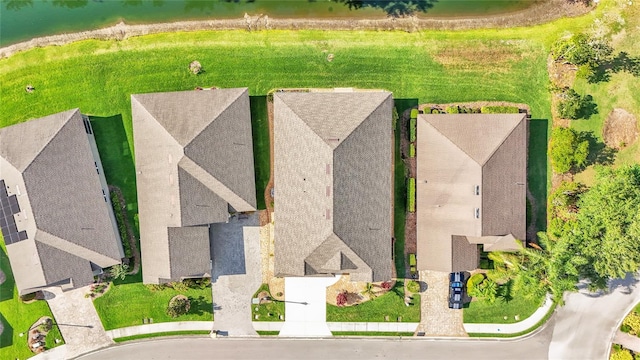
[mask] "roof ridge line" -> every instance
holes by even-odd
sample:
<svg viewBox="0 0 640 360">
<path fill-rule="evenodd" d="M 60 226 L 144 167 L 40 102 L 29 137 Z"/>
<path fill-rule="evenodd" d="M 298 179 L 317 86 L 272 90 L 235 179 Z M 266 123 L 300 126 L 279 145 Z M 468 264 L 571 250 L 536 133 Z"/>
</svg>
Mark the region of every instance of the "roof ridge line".
<svg viewBox="0 0 640 360">
<path fill-rule="evenodd" d="M 286 108 L 294 114 L 304 125 L 306 127 L 321 140 L 327 145 L 332 152 L 333 154 L 333 150 L 329 144 L 323 139 L 320 136 L 308 123 L 303 120 L 301 116 L 290 107 L 282 98 L 278 97 L 282 103 L 286 106 Z"/>
<path fill-rule="evenodd" d="M 344 140 L 340 142 L 340 143 L 336 148 L 336 149 L 342 145 L 344 143 L 352 136 L 354 132 L 360 128 L 370 117 L 370 116 L 382 106 L 386 100 L 390 95 L 390 93 L 388 93 L 389 95 L 372 110 L 349 134 Z"/>
<path fill-rule="evenodd" d="M 428 121 L 424 120 L 427 124 L 433 128 L 439 134 L 452 144 L 468 157 L 470 159 L 481 167 L 484 165 L 482 164 L 481 164 L 477 161 L 468 153 L 465 150 L 443 133 L 435 126 Z"/>
</svg>

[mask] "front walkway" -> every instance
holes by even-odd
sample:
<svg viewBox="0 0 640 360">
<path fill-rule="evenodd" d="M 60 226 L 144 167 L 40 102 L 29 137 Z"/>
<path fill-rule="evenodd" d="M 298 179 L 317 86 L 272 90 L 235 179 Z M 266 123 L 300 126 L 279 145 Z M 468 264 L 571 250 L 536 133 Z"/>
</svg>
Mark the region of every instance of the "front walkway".
<svg viewBox="0 0 640 360">
<path fill-rule="evenodd" d="M 106 334 L 99 317 L 93 305 L 91 298 L 86 298 L 84 295 L 90 292 L 90 286 L 84 287 L 64 292 L 58 287 L 54 287 L 48 288 L 44 291 L 46 299 L 55 318 L 55 322 L 59 328 L 66 343 L 66 358 L 71 358 L 87 352 L 111 345 L 113 342 Z"/>
<path fill-rule="evenodd" d="M 626 348 L 633 351 L 635 353 L 640 353 L 640 338 L 618 330 L 617 331 L 613 340 L 613 343 L 621 345 Z"/>
<path fill-rule="evenodd" d="M 326 321 L 326 288 L 336 282 L 340 279 L 340 275 L 333 277 L 289 277 L 285 278 L 285 307 L 286 319 L 280 331 L 279 336 L 287 337 L 330 336 L 332 335 Z"/>
<path fill-rule="evenodd" d="M 213 262 L 212 277 L 212 295 L 214 303 L 214 316 L 216 329 L 225 335 L 236 336 L 258 336 L 252 325 L 251 312 L 251 299 L 256 290 L 261 286 L 260 232 L 258 212 L 248 215 L 233 215 L 226 224 L 212 224 L 211 229 L 212 240 L 211 249 Z"/>
<path fill-rule="evenodd" d="M 421 282 L 426 283 L 427 289 L 420 293 L 421 297 L 421 321 L 416 332 L 424 333 L 425 336 L 452 336 L 456 337 L 467 336 L 463 323 L 463 310 L 457 310 L 449 309 L 448 305 L 449 287 L 448 273 L 432 271 L 419 271 L 419 278 Z"/>
</svg>

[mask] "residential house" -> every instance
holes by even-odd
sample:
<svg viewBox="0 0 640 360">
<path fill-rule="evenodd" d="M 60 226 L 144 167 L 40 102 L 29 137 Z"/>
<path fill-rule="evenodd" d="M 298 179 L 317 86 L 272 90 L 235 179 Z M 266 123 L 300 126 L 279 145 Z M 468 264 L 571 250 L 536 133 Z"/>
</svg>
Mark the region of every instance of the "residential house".
<svg viewBox="0 0 640 360">
<path fill-rule="evenodd" d="M 19 295 L 24 295 L 49 286 L 61 286 L 64 291 L 93 283 L 94 277 L 103 268 L 120 264 L 124 255 L 101 163 L 90 122 L 77 109 L 63 112 L 0 129 L 0 225 Z"/>
<path fill-rule="evenodd" d="M 196 277 L 211 277 L 211 243 L 210 224 L 227 222 L 230 213 L 256 211 L 256 201 L 252 132 L 248 88 L 190 91 L 131 95 L 136 166 L 141 252 L 144 283 L 162 283 Z"/>
</svg>

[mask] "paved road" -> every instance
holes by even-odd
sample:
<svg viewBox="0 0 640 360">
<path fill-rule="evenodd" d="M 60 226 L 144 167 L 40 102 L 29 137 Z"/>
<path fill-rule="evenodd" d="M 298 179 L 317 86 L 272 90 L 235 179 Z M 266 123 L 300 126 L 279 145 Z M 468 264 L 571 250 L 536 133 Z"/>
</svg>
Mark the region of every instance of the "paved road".
<svg viewBox="0 0 640 360">
<path fill-rule="evenodd" d="M 479 360 L 485 359 L 552 360 L 582 359 L 595 360 L 605 360 L 618 323 L 640 298 L 636 280 L 628 278 L 613 282 L 609 293 L 593 294 L 583 291 L 567 295 L 565 306 L 559 309 L 542 330 L 523 339 L 511 340 L 459 339 L 441 339 L 435 340 L 412 338 L 403 340 L 374 338 L 356 339 L 308 339 L 263 338 L 245 339 L 171 338 L 118 345 L 83 357 L 84 360 L 129 359 L 195 359 L 210 358 L 213 354 L 220 359 L 346 359 L 386 359 L 411 358 L 446 359 L 457 358 Z"/>
<path fill-rule="evenodd" d="M 263 339 L 240 339 L 176 338 L 118 345 L 80 358 L 84 360 L 139 359 L 167 360 L 172 359 L 202 359 L 209 358 L 242 360 L 269 359 L 288 360 L 375 359 L 459 359 L 490 360 L 501 359 L 536 360 L 545 359 L 547 355 L 547 346 L 552 332 L 547 330 L 539 333 L 536 337 L 524 340 L 512 341 L 484 341 L 480 343 L 476 340 L 437 340 L 417 339 L 405 340 L 372 338 L 362 339 L 285 339 L 281 338 Z"/>
<path fill-rule="evenodd" d="M 584 290 L 584 284 L 582 284 L 580 292 L 565 295 L 566 305 L 558 310 L 556 314 L 556 324 L 554 328 L 552 341 L 549 347 L 549 359 L 608 359 L 609 344 L 613 339 L 619 323 L 622 319 L 640 299 L 640 292 L 637 288 L 638 281 L 629 276 L 625 279 L 611 281 L 609 293 L 591 294 Z"/>
</svg>

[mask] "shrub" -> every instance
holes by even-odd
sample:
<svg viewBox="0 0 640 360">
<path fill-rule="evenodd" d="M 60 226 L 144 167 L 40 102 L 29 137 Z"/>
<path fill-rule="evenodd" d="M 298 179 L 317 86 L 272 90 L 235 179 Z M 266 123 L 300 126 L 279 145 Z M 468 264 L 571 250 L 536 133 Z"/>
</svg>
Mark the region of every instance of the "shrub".
<svg viewBox="0 0 640 360">
<path fill-rule="evenodd" d="M 632 328 L 628 325 L 624 324 L 622 326 L 621 324 L 620 330 L 625 333 L 629 333 L 629 332 L 631 329 Z"/>
<path fill-rule="evenodd" d="M 413 119 L 417 118 L 417 117 L 419 113 L 418 109 L 411 109 L 411 112 L 410 117 Z"/>
<path fill-rule="evenodd" d="M 445 111 L 449 114 L 456 114 L 460 113 L 460 110 L 458 106 L 448 106 Z"/>
<path fill-rule="evenodd" d="M 381 283 L 381 288 L 384 290 L 390 290 L 391 288 L 392 283 L 390 281 L 386 281 Z"/>
<path fill-rule="evenodd" d="M 167 308 L 167 314 L 172 317 L 175 318 L 182 315 L 187 314 L 190 308 L 190 300 L 186 296 L 182 295 L 176 295 L 171 299 Z"/>
<path fill-rule="evenodd" d="M 631 350 L 626 349 L 622 349 L 618 350 L 611 355 L 610 360 L 633 360 L 634 358 L 630 351 Z"/>
<path fill-rule="evenodd" d="M 397 121 L 399 117 L 396 107 L 394 106 L 392 110 L 392 117 L 393 123 L 392 121 L 393 129 L 396 129 L 397 123 Z"/>
<path fill-rule="evenodd" d="M 28 302 L 34 300 L 36 297 L 37 293 L 36 292 L 32 292 L 34 293 L 31 293 L 20 296 L 20 300 L 24 302 Z"/>
<path fill-rule="evenodd" d="M 189 286 L 183 282 L 179 281 L 175 281 L 177 282 L 170 282 L 165 285 L 171 288 L 178 292 L 185 292 L 189 290 Z"/>
<path fill-rule="evenodd" d="M 151 291 L 154 292 L 161 291 L 167 288 L 167 286 L 163 284 L 145 284 L 145 287 Z"/>
<path fill-rule="evenodd" d="M 484 114 L 506 114 L 519 113 L 519 108 L 514 106 L 485 106 L 481 107 L 480 112 Z"/>
<path fill-rule="evenodd" d="M 417 123 L 417 119 L 411 117 L 409 125 L 410 126 L 409 130 L 410 136 L 410 142 L 415 142 L 417 137 L 417 128 L 416 130 Z"/>
<path fill-rule="evenodd" d="M 467 281 L 467 293 L 471 296 L 476 296 L 474 294 L 477 289 L 477 286 L 482 283 L 485 279 L 485 275 L 481 273 L 479 273 L 472 275 Z"/>
<path fill-rule="evenodd" d="M 416 293 L 420 292 L 420 285 L 417 281 L 411 280 L 407 282 L 407 290 L 412 293 Z"/>
<path fill-rule="evenodd" d="M 629 333 L 633 335 L 638 335 L 640 332 L 640 316 L 639 314 L 635 312 L 631 312 L 623 321 L 623 325 L 625 325 L 629 327 Z"/>
<path fill-rule="evenodd" d="M 128 269 L 129 269 L 128 265 L 124 264 L 116 264 L 110 268 L 109 273 L 110 276 L 115 279 L 120 278 L 121 280 L 125 280 L 124 279 L 128 273 Z"/>
<path fill-rule="evenodd" d="M 347 302 L 347 293 L 348 292 L 344 291 L 338 294 L 336 298 L 336 305 L 342 307 L 340 306 L 344 306 Z"/>
<path fill-rule="evenodd" d="M 431 109 L 431 113 L 434 114 L 440 114 L 440 110 L 436 108 L 432 108 L 434 109 Z"/>
<path fill-rule="evenodd" d="M 571 128 L 557 127 L 552 130 L 549 152 L 553 169 L 557 173 L 565 173 L 582 167 L 586 165 L 589 152 L 589 141 L 581 134 Z"/>
<path fill-rule="evenodd" d="M 203 72 L 202 65 L 198 62 L 200 61 L 193 60 L 189 65 L 189 69 L 191 73 L 197 75 Z"/>
<path fill-rule="evenodd" d="M 408 190 L 407 198 L 408 196 L 407 203 L 408 211 L 411 212 L 415 212 L 416 190 L 416 185 L 415 178 L 409 178 L 408 181 L 407 192 Z"/>
<path fill-rule="evenodd" d="M 411 157 L 411 158 L 415 157 L 416 153 L 415 145 L 412 143 L 410 143 L 409 150 L 409 157 Z"/>
<path fill-rule="evenodd" d="M 574 89 L 565 89 L 561 95 L 561 101 L 558 102 L 557 109 L 559 115 L 563 118 L 575 120 L 576 119 L 587 119 L 593 114 L 597 113 L 596 105 L 593 101 L 593 97 L 590 95 L 581 96 Z"/>
<path fill-rule="evenodd" d="M 124 210 L 116 193 L 112 191 L 110 194 L 112 205 L 116 219 L 126 259 L 132 257 L 132 252 L 129 240 L 128 232 L 125 223 L 125 217 Z"/>
</svg>

